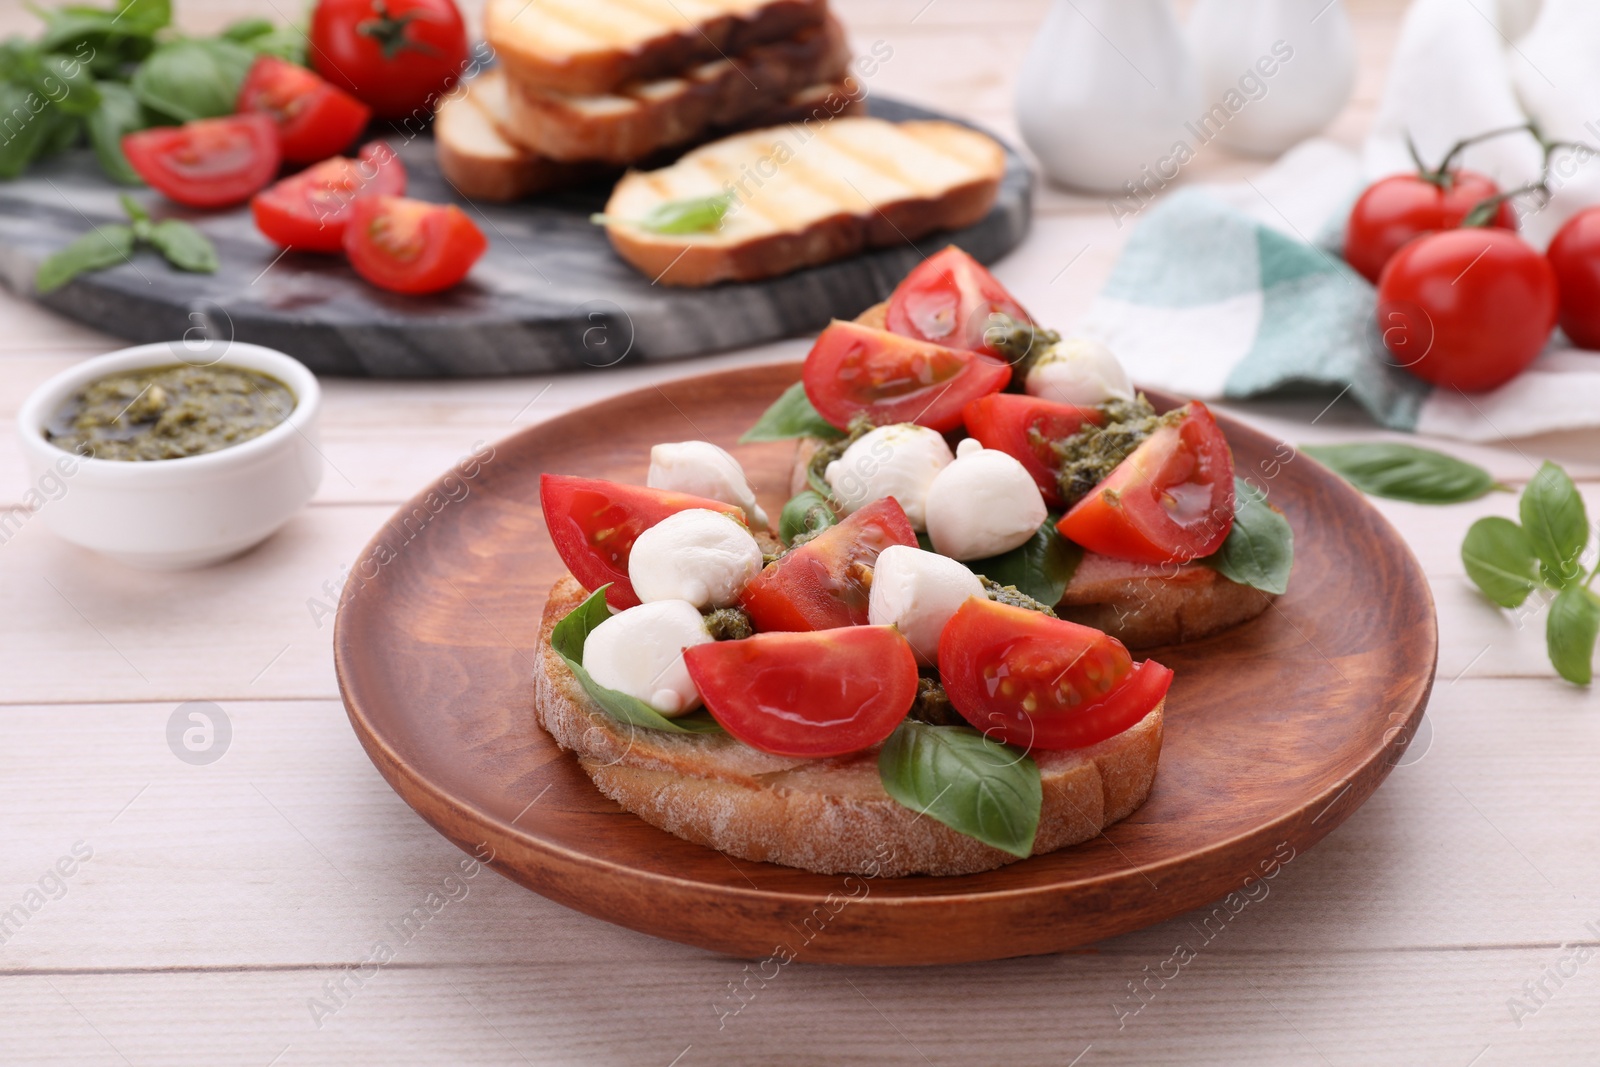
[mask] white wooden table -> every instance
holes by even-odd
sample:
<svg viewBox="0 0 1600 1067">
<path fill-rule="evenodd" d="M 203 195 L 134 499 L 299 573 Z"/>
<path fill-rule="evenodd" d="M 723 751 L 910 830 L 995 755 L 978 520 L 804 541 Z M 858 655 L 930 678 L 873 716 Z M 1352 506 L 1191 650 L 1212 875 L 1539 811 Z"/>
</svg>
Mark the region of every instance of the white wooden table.
<svg viewBox="0 0 1600 1067">
<path fill-rule="evenodd" d="M 446 884 L 462 857 L 390 792 L 358 747 L 336 694 L 328 620 L 316 617 L 360 547 L 397 505 L 471 446 L 608 394 L 680 374 L 802 354 L 804 340 L 673 366 L 482 382 L 325 382 L 327 476 L 315 503 L 262 548 L 219 568 L 175 575 L 132 572 L 60 543 L 31 515 L 0 552 L 0 908 L 39 906 L 0 937 L 0 1064 L 28 1064 L 806 1064 L 1510 1064 L 1600 1061 L 1600 847 L 1600 700 L 1552 678 L 1537 616 L 1518 626 L 1472 593 L 1457 554 L 1466 527 L 1481 514 L 1515 514 L 1510 494 L 1451 509 L 1380 503 L 1422 560 L 1438 602 L 1443 647 L 1427 733 L 1375 798 L 1317 848 L 1296 858 L 1253 905 L 1130 1017 L 1130 990 L 1193 934 L 1185 918 L 1061 956 L 925 970 L 846 970 L 794 965 L 720 1032 L 714 1009 L 744 962 L 639 935 L 566 910 L 489 873 Z M 943 107 L 1010 133 L 1011 76 L 1044 0 L 839 0 L 858 47 L 883 39 L 895 49 L 871 89 Z M 1045 190 L 1032 236 L 997 272 L 1041 318 L 1070 327 L 1104 279 L 1122 238 L 1101 202 Z M 49 374 L 118 343 L 7 295 L 0 302 L 0 506 L 15 510 L 28 486 L 10 425 L 21 399 Z M 1490 447 L 1445 447 L 1520 485 L 1546 455 L 1566 463 L 1600 514 L 1600 435 L 1583 433 Z M 1354 145 L 1370 116 L 1399 13 L 1396 4 L 1355 3 L 1364 66 L 1356 97 L 1331 132 Z M 1318 405 L 1235 406 L 1229 410 L 1295 443 L 1381 437 L 1344 401 L 1311 428 Z M 194 699 L 220 704 L 233 733 L 223 758 L 199 767 L 175 759 L 166 731 L 177 705 Z M 272 2 L 178 0 L 185 26 L 203 30 Z M 400 944 L 389 923 L 447 889 L 452 897 L 412 941 Z M 1261 164 L 1206 151 L 1184 180 L 1250 173 Z M 0 33 L 33 30 L 20 5 L 5 5 Z M 391 963 L 354 973 L 381 940 L 397 946 Z"/>
</svg>

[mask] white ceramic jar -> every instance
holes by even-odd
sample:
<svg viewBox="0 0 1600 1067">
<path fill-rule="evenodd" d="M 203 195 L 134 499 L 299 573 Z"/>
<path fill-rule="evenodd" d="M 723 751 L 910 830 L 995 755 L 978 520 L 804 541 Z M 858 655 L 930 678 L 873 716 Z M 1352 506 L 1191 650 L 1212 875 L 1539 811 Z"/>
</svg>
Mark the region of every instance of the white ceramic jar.
<svg viewBox="0 0 1600 1067">
<path fill-rule="evenodd" d="M 306 366 L 279 351 L 243 343 L 229 343 L 215 364 L 265 373 L 287 385 L 297 401 L 288 418 L 259 436 L 217 451 L 183 458 L 137 462 L 77 457 L 46 440 L 45 428 L 52 415 L 77 392 L 110 374 L 183 363 L 183 350 L 180 344 L 155 343 L 123 349 L 76 365 L 43 383 L 23 404 L 16 425 L 33 483 L 64 486 L 36 508 L 39 520 L 63 539 L 133 566 L 151 569 L 179 569 L 201 566 L 234 556 L 265 539 L 308 502 L 321 481 L 323 461 L 316 442 L 321 387 Z"/>
<path fill-rule="evenodd" d="M 1199 80 L 1168 0 L 1056 0 L 1020 68 L 1016 112 L 1023 137 L 1052 181 L 1092 191 L 1125 195 L 1127 182 L 1140 183 L 1172 154 L 1176 143 L 1189 141 L 1182 125 L 1200 111 Z"/>
</svg>

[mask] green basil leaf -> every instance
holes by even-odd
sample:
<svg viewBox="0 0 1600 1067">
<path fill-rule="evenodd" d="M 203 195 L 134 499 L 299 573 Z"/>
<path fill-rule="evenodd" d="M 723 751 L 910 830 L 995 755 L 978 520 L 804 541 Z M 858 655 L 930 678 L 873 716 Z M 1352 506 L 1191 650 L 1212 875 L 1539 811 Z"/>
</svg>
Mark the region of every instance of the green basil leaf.
<svg viewBox="0 0 1600 1067">
<path fill-rule="evenodd" d="M 1226 540 L 1218 551 L 1198 561 L 1237 583 L 1276 595 L 1286 592 L 1293 561 L 1293 531 L 1287 519 L 1267 504 L 1265 494 L 1240 477 L 1236 479 L 1236 497 L 1234 521 Z"/>
<path fill-rule="evenodd" d="M 1488 517 L 1477 520 L 1469 529 L 1461 549 L 1461 557 L 1468 576 L 1489 599 L 1503 607 L 1515 609 L 1525 601 L 1538 582 L 1538 559 L 1523 529 L 1515 523 L 1502 517 Z"/>
<path fill-rule="evenodd" d="M 1059 603 L 1084 554 L 1081 548 L 1061 536 L 1056 529 L 1057 517 L 1048 517 L 1031 539 L 1017 548 L 997 556 L 968 562 L 969 569 L 1004 586 L 1012 586 L 1033 599 L 1052 607 Z"/>
<path fill-rule="evenodd" d="M 193 225 L 176 219 L 165 219 L 154 225 L 147 239 L 174 266 L 183 271 L 202 273 L 214 273 L 218 268 L 219 263 L 216 251 L 211 241 Z"/>
<path fill-rule="evenodd" d="M 754 425 L 739 439 L 740 443 L 748 443 L 783 440 L 806 437 L 815 437 L 825 440 L 837 440 L 846 434 L 826 421 L 816 410 L 805 393 L 803 382 L 797 382 L 791 386 L 765 411 Z"/>
<path fill-rule="evenodd" d="M 1550 660 L 1562 678 L 1579 685 L 1589 685 L 1592 680 L 1592 666 L 1597 636 L 1600 632 L 1600 599 L 1590 590 L 1575 585 L 1563 590 L 1555 599 L 1550 608 L 1547 621 L 1547 644 Z"/>
<path fill-rule="evenodd" d="M 171 0 L 119 0 L 113 22 L 118 33 L 152 35 L 170 24 L 172 13 Z"/>
<path fill-rule="evenodd" d="M 669 235 L 712 232 L 718 229 L 735 200 L 732 191 L 705 197 L 680 199 L 659 204 L 639 219 L 623 219 L 601 214 L 591 215 L 591 222 L 600 225 L 620 224 L 632 226 L 652 233 Z"/>
<path fill-rule="evenodd" d="M 253 37 L 241 43 L 258 55 L 271 55 L 302 66 L 307 66 L 307 35 L 299 26 L 275 26 L 270 32 Z"/>
<path fill-rule="evenodd" d="M 1589 530 L 1583 499 L 1565 470 L 1547 460 L 1524 490 L 1519 503 L 1521 521 L 1531 546 L 1542 563 L 1544 580 L 1556 588 L 1562 588 L 1576 582 L 1584 573 L 1578 561 L 1588 541 Z"/>
<path fill-rule="evenodd" d="M 56 54 L 49 54 L 41 57 L 33 79 L 34 87 L 58 108 L 70 115 L 81 117 L 91 114 L 99 105 L 100 97 L 93 73 L 87 63 L 71 56 Z"/>
<path fill-rule="evenodd" d="M 1406 444 L 1384 442 L 1301 447 L 1301 451 L 1319 460 L 1363 492 L 1370 495 L 1423 504 L 1452 504 L 1477 499 L 1497 487 L 1494 479 L 1486 470 L 1443 453 Z"/>
<path fill-rule="evenodd" d="M 40 294 L 51 292 L 82 273 L 107 268 L 129 260 L 134 250 L 134 235 L 131 227 L 119 224 L 104 224 L 42 261 L 35 277 L 35 287 Z"/>
<path fill-rule="evenodd" d="M 180 39 L 158 47 L 136 72 L 131 83 L 134 94 L 142 104 L 161 114 L 182 122 L 233 114 L 242 82 L 256 57 L 253 51 L 234 42 L 216 39 Z"/>
<path fill-rule="evenodd" d="M 99 105 L 86 121 L 90 142 L 102 169 L 114 182 L 130 185 L 141 184 L 142 180 L 129 164 L 121 147 L 122 137 L 127 133 L 144 128 L 145 122 L 142 110 L 130 88 L 122 83 L 108 81 L 99 83 Z"/>
<path fill-rule="evenodd" d="M 47 121 L 47 131 L 39 153 L 41 158 L 75 147 L 79 142 L 83 129 L 83 121 L 81 117 L 70 114 L 57 105 L 53 105 L 40 117 Z"/>
<path fill-rule="evenodd" d="M 1032 851 L 1042 807 L 1042 787 L 1039 769 L 1034 760 L 1019 749 L 990 740 L 971 728 L 933 726 L 910 719 L 902 723 L 884 744 L 879 755 L 880 778 L 887 793 L 901 805 L 924 814 L 961 833 L 1016 856 L 1027 857 Z"/>
<path fill-rule="evenodd" d="M 605 601 L 606 586 L 601 586 L 552 629 L 551 646 L 562 658 L 587 694 L 613 719 L 639 727 L 688 734 L 723 733 L 722 728 L 703 710 L 675 719 L 665 717 L 644 702 L 627 694 L 598 685 L 582 666 L 583 649 L 589 634 L 611 615 Z"/>
<path fill-rule="evenodd" d="M 0 179 L 10 179 L 18 176 L 40 155 L 55 128 L 50 100 L 30 87 L 0 80 Z"/>
<path fill-rule="evenodd" d="M 152 50 L 154 34 L 168 25 L 171 17 L 170 0 L 124 0 L 113 10 L 74 5 L 39 12 L 45 20 L 45 30 L 39 46 L 45 52 L 69 53 L 100 75 L 119 75 L 125 65 L 143 60 Z"/>
<path fill-rule="evenodd" d="M 261 17 L 247 17 L 231 23 L 219 34 L 222 38 L 246 45 L 252 40 L 272 33 L 276 27 L 271 20 Z"/>
<path fill-rule="evenodd" d="M 779 523 L 779 536 L 785 546 L 791 546 L 796 538 L 804 534 L 817 533 L 837 523 L 839 519 L 827 499 L 813 490 L 807 489 L 790 499 L 785 505 L 781 513 Z"/>
</svg>

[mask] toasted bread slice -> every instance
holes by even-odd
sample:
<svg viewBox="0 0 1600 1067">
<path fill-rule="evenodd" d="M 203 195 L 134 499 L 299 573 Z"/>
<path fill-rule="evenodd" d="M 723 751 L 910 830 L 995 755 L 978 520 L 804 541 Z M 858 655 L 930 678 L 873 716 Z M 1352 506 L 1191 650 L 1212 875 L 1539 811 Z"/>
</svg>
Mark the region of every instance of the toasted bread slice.
<svg viewBox="0 0 1600 1067">
<path fill-rule="evenodd" d="M 556 162 L 526 148 L 506 136 L 507 88 L 503 72 L 490 71 L 461 86 L 439 105 L 434 128 L 436 154 L 442 173 L 464 197 L 504 202 L 616 176 L 621 168 L 603 163 Z M 831 83 L 807 87 L 761 115 L 761 121 L 795 121 L 817 113 L 852 113 L 861 107 L 860 101 L 849 97 L 845 84 Z"/>
<path fill-rule="evenodd" d="M 992 207 L 1004 169 L 1004 152 L 992 138 L 966 127 L 943 121 L 914 121 L 897 124 L 874 118 L 849 118 L 827 123 L 780 126 L 748 132 L 697 148 L 671 166 L 655 171 L 629 173 L 618 183 L 606 208 L 611 243 L 622 257 L 652 279 L 673 286 L 699 286 L 772 277 L 881 246 L 909 241 L 935 230 L 967 226 L 981 219 Z M 688 234 L 655 234 L 631 223 L 667 202 L 732 193 L 734 203 L 716 231 Z"/>
<path fill-rule="evenodd" d="M 836 760 L 800 760 L 763 753 L 725 735 L 687 735 L 632 728 L 610 717 L 591 701 L 549 642 L 553 626 L 588 596 L 570 576 L 555 585 L 544 610 L 535 675 L 536 711 L 539 723 L 564 748 L 574 752 L 601 792 L 646 821 L 683 838 L 742 859 L 773 862 L 827 874 L 854 873 L 957 875 L 989 870 L 1018 859 L 898 804 L 881 788 L 876 749 Z M 1074 751 L 1033 753 L 1042 775 L 1043 802 L 1034 855 L 1086 841 L 1137 809 L 1148 796 L 1155 777 L 1163 733 L 1164 702 L 1127 731 L 1091 747 Z"/>
<path fill-rule="evenodd" d="M 513 140 L 549 158 L 566 161 L 599 160 L 625 165 L 637 162 L 666 147 L 702 140 L 707 129 L 747 124 L 751 116 L 770 111 L 806 88 L 843 78 L 850 56 L 842 28 L 834 18 L 790 38 L 759 45 L 735 56 L 699 65 L 682 76 L 630 84 L 606 94 L 569 94 L 529 86 L 513 75 L 507 78 L 508 106 L 504 132 Z"/>
<path fill-rule="evenodd" d="M 741 52 L 752 46 L 782 39 L 823 21 L 827 12 L 826 0 L 487 0 L 484 10 L 485 36 L 503 64 L 525 84 L 571 93 L 606 93 L 623 84 L 677 74 L 693 65 Z"/>
</svg>

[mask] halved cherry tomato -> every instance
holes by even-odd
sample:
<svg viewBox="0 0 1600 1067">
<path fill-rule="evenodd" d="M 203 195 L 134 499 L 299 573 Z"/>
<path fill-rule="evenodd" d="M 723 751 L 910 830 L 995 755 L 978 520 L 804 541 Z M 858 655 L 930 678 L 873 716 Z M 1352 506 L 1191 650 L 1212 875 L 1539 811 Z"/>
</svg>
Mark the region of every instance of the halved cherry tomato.
<svg viewBox="0 0 1600 1067">
<path fill-rule="evenodd" d="M 403 165 L 388 144 L 376 142 L 363 147 L 357 160 L 344 157 L 330 158 L 273 184 L 252 198 L 251 207 L 258 229 L 274 243 L 297 250 L 336 253 L 342 251 L 342 241 L 354 201 L 361 196 L 404 194 L 407 178 Z"/>
<path fill-rule="evenodd" d="M 1500 191 L 1494 180 L 1473 171 L 1455 170 L 1435 181 L 1418 174 L 1401 174 L 1382 179 L 1367 188 L 1354 205 L 1347 226 L 1344 251 L 1346 262 L 1376 286 L 1385 265 L 1402 246 L 1421 234 L 1458 228 L 1468 213 L 1480 203 Z M 1498 208 L 1491 225 L 1513 231 L 1517 228 L 1513 206 L 1505 201 Z"/>
<path fill-rule="evenodd" d="M 890 626 L 862 626 L 803 633 L 764 633 L 740 640 L 710 642 L 685 649 L 684 656 L 690 675 L 713 717 L 737 739 L 767 753 L 798 758 L 829 758 L 860 751 L 884 741 L 904 718 L 916 695 L 918 679 L 915 657 L 906 638 Z"/>
<path fill-rule="evenodd" d="M 614 608 L 624 609 L 641 603 L 628 578 L 628 562 L 634 542 L 642 532 L 672 514 L 691 509 L 716 510 L 744 522 L 744 513 L 740 507 L 692 495 L 601 480 L 543 473 L 540 482 L 541 505 L 549 534 L 561 559 L 579 583 L 591 591 L 611 582 L 606 601 Z"/>
<path fill-rule="evenodd" d="M 1059 533 L 1091 551 L 1118 559 L 1154 563 L 1191 560 L 1218 550 L 1232 528 L 1235 503 L 1234 466 L 1227 441 L 1205 404 L 1193 400 L 1183 411 L 1180 421 L 1160 427 L 1057 523 Z"/>
<path fill-rule="evenodd" d="M 952 245 L 923 261 L 902 280 L 889 299 L 886 326 L 893 333 L 941 345 L 998 355 L 986 336 L 990 328 L 1001 324 L 997 317 L 1002 315 L 1020 324 L 1032 323 L 1031 317 L 991 273 L 962 249 Z"/>
<path fill-rule="evenodd" d="M 820 335 L 806 359 L 803 375 L 806 394 L 817 411 L 834 426 L 846 428 L 854 414 L 865 411 L 877 425 L 911 422 L 944 432 L 960 425 L 962 407 L 975 398 L 1001 390 L 1010 379 L 1011 369 L 1007 364 L 973 352 L 932 344 L 852 322 L 834 320 Z"/>
<path fill-rule="evenodd" d="M 1058 508 L 1064 505 L 1059 479 L 1059 460 L 1050 445 L 1077 434 L 1085 423 L 1101 424 L 1104 416 L 1097 410 L 1018 394 L 996 393 L 970 402 L 963 410 L 963 420 L 970 434 L 985 447 L 1000 450 L 1019 460 L 1037 483 L 1048 507 Z"/>
<path fill-rule="evenodd" d="M 227 206 L 245 201 L 274 178 L 281 160 L 277 127 L 270 118 L 259 113 L 193 121 L 178 127 L 157 127 L 126 134 L 120 143 L 130 164 L 142 179 L 172 200 L 193 207 L 207 208 Z"/>
<path fill-rule="evenodd" d="M 891 545 L 918 546 L 914 530 L 898 502 L 891 497 L 875 501 L 766 566 L 741 594 L 740 602 L 758 631 L 805 631 L 866 624 L 872 569 L 880 552 Z"/>
<path fill-rule="evenodd" d="M 238 113 L 265 113 L 277 124 L 283 158 L 292 163 L 314 163 L 342 152 L 364 130 L 371 117 L 371 108 L 306 68 L 271 55 L 262 55 L 254 62 L 241 87 L 236 107 Z"/>
<path fill-rule="evenodd" d="M 1135 665 L 1123 644 L 1099 630 L 974 596 L 963 604 L 944 627 L 939 644 L 939 676 L 954 707 L 975 728 L 993 738 L 1027 749 L 1057 750 L 1085 747 L 1119 734 L 1144 718 L 1165 697 L 1173 672 L 1151 660 Z"/>
<path fill-rule="evenodd" d="M 344 234 L 343 247 L 355 271 L 369 282 L 384 289 L 407 294 L 426 294 L 446 289 L 460 282 L 489 245 L 480 231 L 458 207 L 388 196 L 372 196 L 355 199 Z"/>
<path fill-rule="evenodd" d="M 468 68 L 469 41 L 462 15 L 453 0 L 318 0 L 312 8 L 308 57 L 319 74 L 371 105 L 379 118 L 428 118 L 441 94 L 455 84 Z"/>
</svg>

